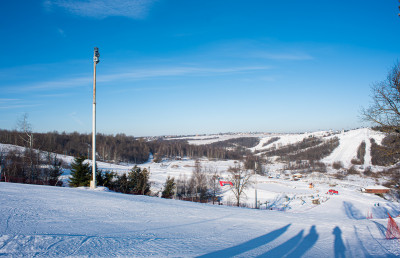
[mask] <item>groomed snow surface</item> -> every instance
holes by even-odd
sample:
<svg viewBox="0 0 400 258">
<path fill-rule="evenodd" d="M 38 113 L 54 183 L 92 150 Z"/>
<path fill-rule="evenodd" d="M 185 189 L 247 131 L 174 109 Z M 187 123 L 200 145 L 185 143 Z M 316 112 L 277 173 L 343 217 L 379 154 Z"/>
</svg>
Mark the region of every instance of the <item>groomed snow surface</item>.
<svg viewBox="0 0 400 258">
<path fill-rule="evenodd" d="M 398 202 L 386 200 L 373 194 L 367 194 L 359 191 L 364 187 L 376 184 L 379 180 L 357 176 L 349 177 L 341 181 L 327 175 L 337 172 L 328 166 L 328 173 L 312 173 L 297 181 L 292 181 L 285 174 L 282 164 L 276 163 L 267 165 L 268 176 L 258 176 L 252 180 L 258 183 L 250 185 L 242 202 L 253 206 L 255 202 L 255 190 L 257 186 L 257 199 L 262 205 L 260 210 L 195 203 L 144 196 L 134 196 L 105 191 L 101 187 L 97 191 L 81 188 L 56 187 L 0 183 L 0 256 L 10 257 L 57 256 L 99 256 L 103 257 L 118 256 L 193 257 L 197 256 L 216 257 L 383 257 L 400 257 L 400 241 L 385 239 L 388 213 L 395 217 L 400 214 L 400 206 Z M 360 144 L 365 140 L 367 149 L 364 166 L 370 166 L 370 138 L 380 143 L 385 135 L 368 129 L 359 129 L 341 133 L 319 132 L 302 134 L 258 135 L 261 143 L 252 150 L 262 150 L 269 147 L 262 145 L 273 137 L 281 137 L 274 144 L 281 146 L 301 141 L 307 137 L 314 136 L 326 138 L 338 137 L 340 144 L 331 155 L 322 160 L 330 167 L 334 161 L 341 161 L 345 167 L 350 166 Z M 152 191 L 157 193 L 162 187 L 168 175 L 177 178 L 183 176 L 190 177 L 195 161 L 184 158 L 180 160 L 165 160 L 159 164 L 149 161 L 139 167 L 150 168 Z M 233 160 L 214 161 L 201 159 L 202 167 L 216 169 L 226 178 L 228 167 L 236 165 Z M 98 162 L 99 169 L 113 171 L 119 174 L 128 172 L 134 164 L 114 164 Z M 235 201 L 228 185 L 222 188 L 223 204 Z M 201 136 L 197 144 L 219 140 L 212 136 Z M 0 150 L 4 152 L 17 147 L 0 143 Z M 220 140 L 247 135 L 218 135 Z M 67 164 L 72 162 L 73 157 L 58 155 Z M 329 189 L 337 190 L 339 195 L 327 195 Z M 65 171 L 63 182 L 68 183 L 69 171 Z M 321 205 L 312 204 L 318 198 Z M 314 187 L 309 189 L 309 183 L 313 183 Z"/>
<path fill-rule="evenodd" d="M 398 215 L 398 204 L 387 202 L 379 197 L 339 187 L 339 195 L 330 197 L 327 201 L 313 208 L 299 212 L 285 212 L 231 207 L 163 199 L 155 197 L 127 195 L 111 192 L 82 189 L 5 183 L 0 183 L 0 256 L 11 257 L 22 256 L 26 257 L 61 256 L 118 256 L 193 257 L 197 256 L 212 257 L 303 257 L 395 257 L 400 255 L 400 244 L 398 240 L 385 240 L 385 233 L 387 222 L 385 215 L 388 211 L 394 216 Z M 365 219 L 368 211 L 374 214 L 375 219 Z"/>
</svg>

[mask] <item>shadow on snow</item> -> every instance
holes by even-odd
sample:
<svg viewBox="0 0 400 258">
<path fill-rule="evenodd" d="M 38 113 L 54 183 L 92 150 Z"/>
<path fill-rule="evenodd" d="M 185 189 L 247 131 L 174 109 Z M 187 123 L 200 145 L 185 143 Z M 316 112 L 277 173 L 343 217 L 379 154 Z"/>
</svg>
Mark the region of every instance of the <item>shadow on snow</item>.
<svg viewBox="0 0 400 258">
<path fill-rule="evenodd" d="M 289 224 L 279 229 L 273 231 L 269 233 L 256 238 L 250 240 L 241 244 L 228 248 L 210 253 L 199 257 L 226 257 L 238 255 L 251 250 L 257 248 L 270 242 L 274 240 L 284 233 L 289 228 L 291 224 Z"/>
<path fill-rule="evenodd" d="M 300 257 L 305 254 L 308 250 L 312 248 L 317 241 L 319 237 L 319 236 L 316 231 L 316 227 L 314 224 L 310 229 L 309 234 L 304 237 L 296 248 L 287 255 L 286 257 Z"/>
<path fill-rule="evenodd" d="M 341 229 L 337 226 L 333 229 L 332 235 L 333 234 L 335 238 L 334 241 L 334 252 L 335 258 L 342 258 L 346 257 L 345 252 L 346 252 L 346 248 L 343 241 L 342 237 L 342 233 Z M 365 252 L 364 253 L 365 255 Z"/>
<path fill-rule="evenodd" d="M 344 209 L 346 214 L 348 218 L 352 219 L 357 220 L 365 219 L 366 217 L 362 214 L 360 210 L 355 207 L 354 206 L 352 203 L 344 201 L 343 204 Z"/>
<path fill-rule="evenodd" d="M 260 257 L 280 257 L 284 256 L 289 257 L 300 257 L 313 247 L 317 241 L 319 237 L 316 230 L 316 226 L 314 224 L 310 229 L 309 233 L 303 237 L 304 231 L 303 229 L 296 235 L 282 244 L 259 256 Z M 267 244 L 276 239 L 280 236 L 288 229 L 291 224 L 286 225 L 286 226 L 254 239 L 248 241 L 236 246 L 217 251 L 201 256 L 199 257 L 229 257 L 241 254 Z"/>
</svg>

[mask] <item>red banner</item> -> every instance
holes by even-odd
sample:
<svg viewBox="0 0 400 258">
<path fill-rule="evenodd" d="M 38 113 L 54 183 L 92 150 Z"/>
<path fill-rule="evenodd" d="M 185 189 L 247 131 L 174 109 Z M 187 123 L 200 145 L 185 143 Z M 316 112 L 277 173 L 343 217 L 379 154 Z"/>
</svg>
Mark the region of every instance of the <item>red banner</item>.
<svg viewBox="0 0 400 258">
<path fill-rule="evenodd" d="M 222 186 L 229 185 L 233 186 L 233 183 L 229 181 L 219 181 L 220 185 Z"/>
</svg>

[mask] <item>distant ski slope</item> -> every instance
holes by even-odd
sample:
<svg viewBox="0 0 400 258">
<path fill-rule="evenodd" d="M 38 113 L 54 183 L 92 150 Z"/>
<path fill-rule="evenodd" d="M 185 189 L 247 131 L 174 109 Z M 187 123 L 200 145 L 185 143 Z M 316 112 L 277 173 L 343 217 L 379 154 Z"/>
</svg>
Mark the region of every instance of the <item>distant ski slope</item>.
<svg viewBox="0 0 400 258">
<path fill-rule="evenodd" d="M 364 165 L 371 166 L 371 153 L 370 155 L 371 146 L 370 139 L 374 139 L 379 144 L 380 144 L 385 135 L 384 134 L 367 128 L 353 130 L 337 135 L 340 141 L 340 145 L 335 149 L 331 155 L 322 160 L 323 162 L 331 164 L 336 161 L 342 162 L 345 167 L 351 166 L 351 160 L 357 157 L 357 151 L 360 145 L 364 141 L 366 144 L 366 152 Z"/>
<path fill-rule="evenodd" d="M 304 139 L 311 137 L 320 137 L 324 139 L 328 139 L 334 137 L 338 137 L 340 141 L 339 146 L 335 149 L 331 155 L 323 159 L 322 161 L 330 165 L 336 161 L 342 162 L 345 167 L 351 166 L 351 160 L 356 158 L 358 148 L 363 141 L 366 143 L 366 147 L 365 166 L 371 166 L 371 157 L 370 150 L 371 146 L 370 139 L 374 139 L 379 145 L 385 136 L 383 133 L 367 128 L 363 128 L 342 132 L 337 132 L 323 131 L 295 134 L 259 134 L 261 133 L 253 134 L 249 133 L 218 135 L 197 136 L 187 137 L 189 144 L 208 144 L 219 141 L 224 141 L 230 139 L 241 137 L 257 137 L 261 140 L 258 145 L 249 149 L 254 152 L 266 150 L 272 146 L 280 148 L 289 144 L 294 144 L 300 142 Z M 276 137 L 280 139 L 268 145 L 264 146 L 270 139 Z M 185 137 L 181 137 L 180 139 L 185 139 Z"/>
</svg>

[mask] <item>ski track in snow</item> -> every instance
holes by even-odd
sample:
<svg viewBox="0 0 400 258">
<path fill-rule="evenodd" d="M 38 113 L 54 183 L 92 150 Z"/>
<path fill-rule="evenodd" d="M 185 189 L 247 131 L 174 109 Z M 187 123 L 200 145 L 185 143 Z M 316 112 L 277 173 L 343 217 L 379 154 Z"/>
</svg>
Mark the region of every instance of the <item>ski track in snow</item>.
<svg viewBox="0 0 400 258">
<path fill-rule="evenodd" d="M 121 256 L 193 257 L 197 256 L 212 257 L 256 257 L 260 256 L 279 257 L 332 257 L 343 255 L 347 257 L 394 257 L 400 255 L 400 246 L 397 240 L 385 240 L 382 234 L 387 222 L 386 218 L 369 220 L 365 219 L 364 210 L 371 205 L 369 196 L 346 189 L 341 190 L 341 195 L 331 197 L 328 201 L 312 209 L 297 213 L 247 209 L 162 199 L 154 197 L 126 195 L 117 193 L 79 189 L 5 183 L 0 184 L 0 256 L 16 257 L 94 256 L 98 257 Z M 372 202 L 380 199 L 373 198 Z"/>
</svg>

